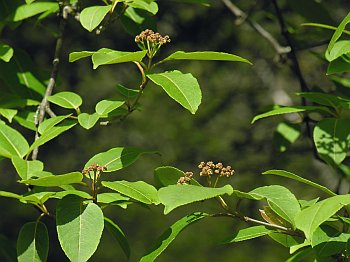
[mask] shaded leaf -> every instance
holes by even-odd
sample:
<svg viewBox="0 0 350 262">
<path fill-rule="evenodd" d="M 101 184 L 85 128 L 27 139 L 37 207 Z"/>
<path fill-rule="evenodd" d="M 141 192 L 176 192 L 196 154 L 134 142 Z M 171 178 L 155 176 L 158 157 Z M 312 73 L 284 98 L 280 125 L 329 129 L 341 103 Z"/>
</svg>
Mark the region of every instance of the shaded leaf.
<svg viewBox="0 0 350 262">
<path fill-rule="evenodd" d="M 139 92 L 139 90 L 133 89 L 128 88 L 120 84 L 119 83 L 116 87 L 118 92 L 126 98 L 131 98 L 137 96 Z"/>
<path fill-rule="evenodd" d="M 46 261 L 48 255 L 49 243 L 49 237 L 47 229 L 45 225 L 41 222 L 30 222 L 23 225 L 19 234 L 17 242 L 17 250 L 18 262 L 39 262 Z"/>
<path fill-rule="evenodd" d="M 59 241 L 63 250 L 69 259 L 73 262 L 81 262 L 86 261 L 93 255 L 96 250 L 100 240 L 104 226 L 104 218 L 101 210 L 96 204 L 90 203 L 84 206 L 82 199 L 74 195 L 69 195 L 60 200 L 57 206 L 56 217 L 57 229 Z"/>
<path fill-rule="evenodd" d="M 217 197 L 226 194 L 230 195 L 233 193 L 233 189 L 230 185 L 226 185 L 220 188 L 215 188 L 203 187 L 191 185 L 172 185 L 160 188 L 158 192 L 159 201 L 165 206 L 164 215 L 169 213 L 176 208 L 181 206 L 195 202 Z"/>
<path fill-rule="evenodd" d="M 286 122 L 283 122 L 279 123 L 275 131 L 273 140 L 275 148 L 276 146 L 278 150 L 277 151 L 282 152 L 286 151 L 288 147 L 296 141 L 299 137 L 301 132 L 300 127 L 300 125 L 288 123 Z"/>
<path fill-rule="evenodd" d="M 180 177 L 186 176 L 184 172 L 174 167 L 168 166 L 162 166 L 164 167 L 159 167 L 154 170 L 154 178 L 158 185 L 162 186 L 175 185 Z M 196 180 L 192 178 L 189 183 L 191 184 L 200 186 L 200 185 Z"/>
<path fill-rule="evenodd" d="M 313 135 L 316 148 L 318 153 L 320 157 L 327 161 L 332 160 L 337 164 L 340 164 L 345 158 L 350 147 L 350 125 L 348 124 L 349 120 L 347 119 L 343 119 L 330 118 L 319 121 L 314 129 L 314 133 Z"/>
<path fill-rule="evenodd" d="M 117 240 L 127 258 L 129 259 L 130 257 L 130 247 L 127 239 L 124 233 L 118 225 L 116 224 L 110 219 L 106 217 L 104 217 L 105 226 L 110 234 Z"/>
<path fill-rule="evenodd" d="M 157 204 L 159 203 L 157 191 L 153 186 L 142 181 L 132 182 L 121 180 L 123 181 L 116 181 L 112 182 L 102 181 L 102 185 L 106 187 L 116 191 L 126 196 L 146 204 Z"/>
<path fill-rule="evenodd" d="M 198 221 L 204 218 L 209 216 L 208 214 L 199 212 L 194 213 L 186 216 L 176 222 L 167 230 L 160 236 L 155 244 L 140 260 L 140 262 L 144 262 L 153 261 L 170 245 L 172 241 L 174 241 L 178 234 L 188 226 L 193 223 Z"/>
<path fill-rule="evenodd" d="M 191 73 L 184 74 L 181 72 L 176 70 L 174 71 L 168 71 L 163 73 L 153 74 L 148 74 L 147 77 L 153 82 L 158 85 L 162 87 L 167 94 L 173 99 L 187 109 L 193 114 L 197 111 L 198 107 L 201 103 L 202 95 L 197 79 L 193 77 Z"/>
<path fill-rule="evenodd" d="M 58 3 L 50 2 L 37 2 L 35 3 L 27 4 L 19 6 L 14 13 L 9 18 L 10 20 L 15 22 L 23 20 L 36 15 L 44 12 L 48 10 L 56 10 L 60 9 Z"/>
<path fill-rule="evenodd" d="M 93 51 L 82 51 L 78 52 L 73 52 L 69 54 L 69 62 L 74 62 L 83 58 L 85 58 L 91 56 L 96 52 Z"/>
<path fill-rule="evenodd" d="M 80 22 L 83 27 L 90 32 L 94 30 L 102 21 L 111 9 L 111 5 L 106 5 L 108 6 L 91 6 L 83 9 L 80 14 Z"/>
<path fill-rule="evenodd" d="M 289 178 L 302 183 L 309 185 L 322 191 L 326 193 L 331 196 L 335 196 L 336 194 L 326 187 L 301 177 L 293 173 L 287 171 L 281 170 L 269 170 L 262 173 L 264 175 L 275 175 L 284 177 Z"/>
<path fill-rule="evenodd" d="M 157 3 L 152 1 L 148 2 L 143 0 L 133 0 L 133 1 L 128 3 L 128 5 L 134 8 L 139 9 L 145 10 L 153 14 L 154 16 L 158 11 L 158 7 Z"/>
<path fill-rule="evenodd" d="M 130 148 L 116 147 L 118 148 L 113 148 L 105 152 L 99 153 L 94 156 L 86 163 L 85 168 L 86 168 L 92 164 L 95 163 L 101 166 L 106 166 L 107 168 L 106 172 L 112 172 L 121 169 L 130 165 L 136 161 L 142 154 L 149 153 L 153 153 L 155 152 L 145 151 L 141 149 L 134 148 Z"/>
<path fill-rule="evenodd" d="M 70 116 L 72 115 L 70 114 L 68 115 L 58 116 L 47 119 L 40 124 L 38 128 L 38 133 L 42 135 L 46 131 L 55 126 Z"/>
<path fill-rule="evenodd" d="M 23 180 L 27 179 L 39 172 L 43 171 L 44 167 L 43 163 L 41 161 L 37 160 L 32 161 L 28 160 L 24 160 L 21 158 L 17 156 L 13 156 L 11 159 L 14 166 L 18 174 L 21 178 Z"/>
</svg>

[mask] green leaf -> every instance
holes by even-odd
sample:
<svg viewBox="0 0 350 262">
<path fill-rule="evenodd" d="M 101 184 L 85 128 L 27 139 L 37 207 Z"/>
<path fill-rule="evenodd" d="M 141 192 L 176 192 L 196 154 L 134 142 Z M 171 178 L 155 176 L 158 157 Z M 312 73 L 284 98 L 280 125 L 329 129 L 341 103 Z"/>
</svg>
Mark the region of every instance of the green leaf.
<svg viewBox="0 0 350 262">
<path fill-rule="evenodd" d="M 130 257 L 130 247 L 127 239 L 124 233 L 118 225 L 116 224 L 110 219 L 106 217 L 104 217 L 104 224 L 108 231 L 118 242 L 127 258 L 129 259 Z"/>
<path fill-rule="evenodd" d="M 37 160 L 31 161 L 27 160 L 23 160 L 23 159 L 17 156 L 13 156 L 11 159 L 14 166 L 18 174 L 21 178 L 23 180 L 29 179 L 30 177 L 35 175 L 38 171 L 39 172 L 43 171 L 44 167 L 43 163 L 41 161 Z"/>
<path fill-rule="evenodd" d="M 239 242 L 256 238 L 267 235 L 273 232 L 275 232 L 274 230 L 268 229 L 264 226 L 254 226 L 248 228 L 242 229 L 235 233 L 234 236 L 233 236 L 223 242 L 226 243 L 230 243 Z"/>
<path fill-rule="evenodd" d="M 57 175 L 42 177 L 36 179 L 32 178 L 33 179 L 22 180 L 18 182 L 22 183 L 36 186 L 51 187 L 65 185 L 74 183 L 78 183 L 82 181 L 83 175 L 79 172 L 73 172 L 61 175 Z"/>
<path fill-rule="evenodd" d="M 118 51 L 105 48 L 102 48 L 96 52 L 92 55 L 93 69 L 95 69 L 99 66 L 102 65 L 113 64 L 129 62 L 140 62 L 145 56 L 147 52 L 145 49 L 144 51 L 128 52 Z"/>
<path fill-rule="evenodd" d="M 47 191 L 43 192 L 33 193 L 31 192 L 29 193 L 19 199 L 22 203 L 27 203 L 36 205 L 40 204 L 39 205 L 45 204 L 44 203 L 53 196 L 55 195 L 55 192 L 46 192 Z"/>
<path fill-rule="evenodd" d="M 298 214 L 297 214 L 295 219 L 296 227 L 304 232 L 307 239 L 310 239 L 315 230 L 324 222 L 327 220 L 343 207 L 350 204 L 350 195 L 338 195 L 326 199 L 319 202 L 314 205 L 304 209 Z"/>
<path fill-rule="evenodd" d="M 271 232 L 273 233 L 269 233 L 268 236 L 275 241 L 279 243 L 285 247 L 291 247 L 299 244 L 305 239 L 302 237 L 288 235 L 284 233 L 276 232 Z"/>
<path fill-rule="evenodd" d="M 280 107 L 272 110 L 255 116 L 251 122 L 251 124 L 254 124 L 257 120 L 268 117 L 273 116 L 284 114 L 295 113 L 303 112 L 307 111 L 311 111 L 322 110 L 320 111 L 330 112 L 328 108 L 319 106 L 288 106 L 284 107 Z"/>
<path fill-rule="evenodd" d="M 125 103 L 124 101 L 108 100 L 102 100 L 96 104 L 95 109 L 96 113 L 101 116 L 107 115 L 114 110 L 120 107 Z"/>
<path fill-rule="evenodd" d="M 12 21 L 17 22 L 28 18 L 44 12 L 54 8 L 59 9 L 59 7 L 58 3 L 48 2 L 37 2 L 35 3 L 27 4 L 19 6 L 16 10 L 9 18 Z"/>
<path fill-rule="evenodd" d="M 313 182 L 299 176 L 293 173 L 287 171 L 281 170 L 269 170 L 262 173 L 264 175 L 275 175 L 284 177 L 289 178 L 302 183 L 309 185 L 322 191 L 326 193 L 331 196 L 333 196 L 337 195 L 326 187 Z"/>
<path fill-rule="evenodd" d="M 185 229 L 188 226 L 200 220 L 209 216 L 208 214 L 199 212 L 195 212 L 182 218 L 176 222 L 160 236 L 155 244 L 140 260 L 140 262 L 146 262 L 153 261 L 172 243 L 181 231 Z"/>
<path fill-rule="evenodd" d="M 19 199 L 23 196 L 21 196 L 15 193 L 3 191 L 0 191 L 0 197 L 5 197 Z"/>
<path fill-rule="evenodd" d="M 163 73 L 153 74 L 148 74 L 147 77 L 153 82 L 158 85 L 162 87 L 167 94 L 173 99 L 187 109 L 193 114 L 196 112 L 201 102 L 202 95 L 197 79 L 193 77 L 191 73 L 184 74 L 181 72 L 176 70 L 174 71 L 168 71 Z"/>
<path fill-rule="evenodd" d="M 310 261 L 314 261 L 315 257 L 313 256 L 310 258 L 309 254 L 313 255 L 313 249 L 309 247 L 308 248 L 304 248 L 298 252 L 287 259 L 286 262 L 297 262 Z M 292 254 L 293 254 L 293 252 L 289 252 Z"/>
<path fill-rule="evenodd" d="M 70 121 L 66 121 L 59 125 L 51 128 L 41 135 L 30 147 L 27 154 L 29 154 L 35 148 L 40 146 L 46 143 L 59 135 L 64 132 L 70 129 L 76 125 L 76 123 L 71 124 L 71 122 Z"/>
<path fill-rule="evenodd" d="M 48 97 L 48 99 L 50 102 L 55 104 L 64 108 L 73 109 L 77 109 L 82 103 L 82 98 L 77 94 L 73 92 L 70 92 L 66 91 L 64 92 L 60 92 Z"/>
<path fill-rule="evenodd" d="M 346 99 L 346 98 L 334 95 L 318 92 L 302 92 L 297 94 L 298 95 L 307 99 L 310 101 L 323 105 L 335 108 L 341 108 L 339 107 L 349 108 L 349 106 L 350 100 Z"/>
<path fill-rule="evenodd" d="M 118 147 L 109 150 L 105 152 L 99 153 L 94 156 L 86 163 L 85 168 L 86 168 L 92 164 L 95 163 L 101 166 L 106 166 L 107 168 L 106 172 L 112 172 L 126 167 L 130 165 L 136 161 L 142 154 L 149 153 L 153 153 L 155 152 L 145 151 L 140 149 L 134 148 L 128 148 Z"/>
<path fill-rule="evenodd" d="M 116 181 L 112 182 L 102 181 L 102 185 L 106 187 L 116 191 L 126 196 L 146 204 L 157 204 L 159 203 L 157 190 L 153 186 L 142 181 L 132 182 L 131 182 L 123 180 L 121 181 Z"/>
<path fill-rule="evenodd" d="M 139 91 L 140 90 L 132 89 L 128 88 L 120 84 L 119 83 L 116 87 L 118 92 L 123 96 L 126 98 L 132 98 L 138 95 Z"/>
<path fill-rule="evenodd" d="M 328 162 L 329 158 L 337 164 L 340 164 L 346 157 L 350 147 L 350 130 L 349 119 L 345 119 L 327 118 L 329 119 L 324 119 L 317 123 L 316 127 L 314 129 L 314 133 L 313 135 L 316 148 L 319 156 Z"/>
<path fill-rule="evenodd" d="M 118 193 L 115 193 L 109 192 L 107 193 L 101 193 L 97 195 L 97 199 L 98 203 L 107 204 L 109 204 L 115 202 L 124 202 L 130 200 L 130 198 L 128 197 L 126 197 Z"/>
<path fill-rule="evenodd" d="M 337 73 L 349 72 L 350 70 L 350 55 L 345 54 L 345 55 L 342 56 L 329 63 L 327 70 L 327 75 L 329 75 Z"/>
<path fill-rule="evenodd" d="M 29 146 L 25 138 L 16 130 L 12 128 L 1 122 L 0 123 L 0 156 L 4 156 L 5 157 L 10 158 L 13 156 L 17 156 L 22 157 L 27 154 L 29 147 Z"/>
<path fill-rule="evenodd" d="M 134 8 L 139 9 L 145 10 L 153 14 L 154 16 L 158 11 L 158 7 L 157 3 L 152 1 L 153 2 L 149 2 L 142 0 L 134 0 L 131 2 L 127 3 L 129 6 Z"/>
<path fill-rule="evenodd" d="M 191 185 L 171 185 L 166 187 L 162 187 L 158 192 L 158 196 L 160 201 L 165 207 L 164 214 L 168 214 L 169 213 L 176 208 L 181 206 L 195 202 L 217 197 L 226 194 L 230 195 L 233 193 L 233 189 L 230 185 L 226 185 L 220 188 L 215 188 L 203 187 Z"/>
<path fill-rule="evenodd" d="M 18 262 L 39 262 L 46 261 L 48 255 L 49 243 L 49 237 L 47 229 L 45 225 L 41 222 L 37 221 L 38 222 L 30 222 L 23 225 L 19 234 L 17 242 L 17 254 Z"/>
<path fill-rule="evenodd" d="M 275 213 L 284 219 L 289 222 L 295 227 L 295 223 L 294 219 L 297 214 L 301 211 L 299 203 L 295 196 L 286 188 L 278 185 L 272 185 L 270 186 L 260 187 L 253 190 L 248 193 L 257 200 L 266 199 L 268 204 Z"/>
<path fill-rule="evenodd" d="M 287 150 L 287 148 L 299 138 L 301 132 L 300 129 L 300 125 L 288 123 L 286 122 L 283 122 L 279 123 L 275 131 L 273 141 L 275 147 L 277 147 L 279 152 L 283 152 Z"/>
<path fill-rule="evenodd" d="M 92 114 L 82 113 L 78 115 L 78 121 L 81 126 L 86 129 L 90 129 L 96 124 L 100 117 L 99 114 L 95 113 Z"/>
<path fill-rule="evenodd" d="M 91 6 L 83 9 L 80 14 L 80 22 L 83 27 L 90 32 L 94 30 L 102 21 L 111 9 L 112 5 L 108 5 L 106 6 Z"/>
<path fill-rule="evenodd" d="M 334 255 L 339 253 L 343 250 L 345 250 L 346 244 L 350 237 L 350 233 L 342 233 L 335 229 L 330 226 L 325 225 L 316 229 L 312 236 L 311 240 L 311 244 L 316 253 L 320 257 L 326 257 Z"/>
<path fill-rule="evenodd" d="M 78 196 L 82 198 L 89 199 L 93 198 L 92 197 L 91 195 L 84 191 L 82 191 L 71 189 L 73 190 L 68 190 L 57 192 L 52 196 L 54 198 L 61 199 L 66 196 L 69 195 L 74 195 Z"/>
<path fill-rule="evenodd" d="M 68 115 L 58 116 L 47 119 L 40 124 L 38 128 L 38 131 L 41 135 L 51 128 L 62 122 L 65 119 L 71 116 L 71 114 Z"/>
<path fill-rule="evenodd" d="M 14 109 L 0 108 L 0 115 L 7 119 L 11 124 L 12 120 L 14 117 L 18 112 L 18 110 Z"/>
<path fill-rule="evenodd" d="M 346 40 L 342 40 L 337 42 L 336 42 L 331 50 L 325 54 L 326 59 L 330 62 L 340 57 L 341 56 L 350 52 L 350 41 Z"/>
<path fill-rule="evenodd" d="M 58 237 L 63 250 L 69 259 L 73 262 L 81 262 L 86 261 L 93 255 L 96 250 L 100 240 L 104 226 L 104 218 L 101 210 L 96 204 L 90 203 L 84 206 L 82 199 L 73 195 L 69 195 L 60 200 L 57 206 L 56 218 Z"/>
<path fill-rule="evenodd" d="M 12 48 L 8 45 L 4 43 L 0 42 L 0 59 L 6 62 L 9 62 L 13 55 L 13 51 L 14 52 Z"/>
<path fill-rule="evenodd" d="M 154 176 L 156 183 L 162 187 L 165 186 L 171 185 L 175 185 L 180 177 L 186 176 L 184 172 L 174 167 L 169 166 L 165 166 L 163 167 L 159 167 L 154 170 Z M 191 184 L 196 185 L 200 186 L 200 185 L 196 180 L 192 179 L 191 178 L 190 183 Z"/>
<path fill-rule="evenodd" d="M 342 21 L 337 28 L 333 35 L 329 44 L 327 48 L 326 53 L 328 53 L 333 49 L 334 45 L 338 39 L 339 39 L 343 32 L 346 26 L 350 21 L 350 11 L 345 18 Z"/>
<path fill-rule="evenodd" d="M 239 56 L 227 53 L 219 52 L 208 51 L 198 52 L 189 52 L 177 51 L 166 58 L 162 61 L 175 60 L 194 60 L 219 61 L 232 61 L 243 62 L 251 64 L 253 64 L 249 61 Z"/>
<path fill-rule="evenodd" d="M 34 121 L 35 112 L 19 112 L 14 118 L 15 121 L 20 125 L 30 130 L 35 131 L 38 129 L 36 127 Z"/>
<path fill-rule="evenodd" d="M 73 52 L 69 54 L 69 62 L 74 62 L 83 58 L 85 58 L 91 56 L 96 52 L 93 51 L 82 51 L 78 52 Z"/>
</svg>

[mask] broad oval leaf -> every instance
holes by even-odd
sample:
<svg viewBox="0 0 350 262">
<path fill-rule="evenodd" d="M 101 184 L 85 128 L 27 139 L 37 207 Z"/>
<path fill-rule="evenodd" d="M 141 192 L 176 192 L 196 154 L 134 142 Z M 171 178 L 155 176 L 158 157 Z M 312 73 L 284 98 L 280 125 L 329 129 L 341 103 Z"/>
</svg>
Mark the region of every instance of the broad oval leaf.
<svg viewBox="0 0 350 262">
<path fill-rule="evenodd" d="M 219 61 L 234 61 L 243 62 L 251 64 L 248 60 L 236 55 L 220 52 L 207 51 L 197 52 L 191 52 L 177 51 L 166 58 L 162 61 L 173 60 L 194 60 Z"/>
<path fill-rule="evenodd" d="M 145 56 L 147 52 L 146 50 L 142 51 L 131 52 L 127 52 L 114 50 L 103 48 L 96 52 L 92 55 L 93 69 L 95 69 L 99 66 L 102 65 L 113 64 L 129 62 L 140 62 Z"/>
<path fill-rule="evenodd" d="M 337 195 L 326 187 L 301 177 L 293 173 L 283 170 L 269 170 L 262 173 L 264 175 L 275 175 L 284 177 L 289 178 L 302 183 L 306 184 L 323 191 L 324 192 L 331 196 L 333 196 Z"/>
<path fill-rule="evenodd" d="M 343 32 L 346 26 L 350 21 L 350 12 L 349 12 L 339 25 L 334 33 L 328 46 L 326 52 L 327 53 L 331 52 L 332 48 L 333 50 L 334 45 L 338 39 L 339 39 Z"/>
<path fill-rule="evenodd" d="M 317 151 L 321 158 L 322 158 L 328 162 L 330 158 L 334 163 L 339 164 L 345 159 L 349 150 L 350 146 L 350 130 L 349 119 L 345 119 L 327 118 L 329 119 L 324 119 L 317 123 L 316 127 L 314 129 L 314 140 Z"/>
<path fill-rule="evenodd" d="M 92 114 L 82 113 L 78 115 L 78 121 L 81 126 L 86 129 L 90 129 L 96 124 L 100 117 L 99 114 L 95 113 Z"/>
<path fill-rule="evenodd" d="M 328 108 L 327 107 L 315 106 L 287 106 L 285 107 L 280 107 L 261 114 L 255 116 L 251 122 L 251 124 L 255 123 L 257 120 L 268 117 L 273 116 L 279 115 L 292 113 L 296 113 L 308 111 L 314 111 L 319 110 L 327 112 L 330 112 Z"/>
<path fill-rule="evenodd" d="M 267 235 L 276 231 L 269 229 L 264 226 L 252 226 L 254 227 L 245 228 L 240 230 L 234 234 L 235 235 L 225 240 L 224 243 L 230 243 L 239 242 L 256 238 Z"/>
<path fill-rule="evenodd" d="M 153 1 L 138 0 L 134 0 L 126 4 L 130 5 L 129 6 L 134 8 L 139 9 L 145 10 L 153 14 L 154 16 L 158 11 L 158 7 L 157 3 Z"/>
<path fill-rule="evenodd" d="M 159 201 L 165 206 L 164 215 L 169 213 L 176 208 L 181 206 L 195 202 L 217 197 L 226 194 L 230 195 L 233 193 L 233 189 L 231 185 L 226 185 L 220 188 L 215 188 L 203 187 L 191 185 L 171 185 L 166 187 L 162 187 L 158 192 Z"/>
<path fill-rule="evenodd" d="M 37 221 L 39 222 L 30 222 L 23 225 L 19 234 L 17 242 L 17 254 L 18 262 L 41 262 L 47 260 L 49 245 L 49 237 L 48 232 L 46 227 L 44 223 Z"/>
<path fill-rule="evenodd" d="M 341 56 L 350 52 L 350 41 L 346 40 L 343 40 L 336 42 L 330 52 L 326 52 L 325 56 L 328 61 L 330 62 L 336 59 Z"/>
<path fill-rule="evenodd" d="M 186 216 L 182 218 L 176 222 L 160 236 L 155 244 L 140 260 L 140 262 L 146 262 L 153 261 L 172 243 L 180 232 L 193 223 L 198 221 L 209 216 L 208 214 L 199 212 L 194 213 Z"/>
<path fill-rule="evenodd" d="M 169 71 L 161 73 L 155 74 L 148 74 L 147 77 L 153 82 L 158 85 L 162 87 L 167 94 L 173 99 L 187 109 L 193 114 L 196 112 L 201 102 L 202 96 L 201 90 L 196 78 L 193 77 L 191 73 L 184 74 L 181 72 L 176 70 L 174 71 Z"/>
<path fill-rule="evenodd" d="M 23 180 L 27 179 L 34 175 L 35 175 L 35 173 L 43 171 L 44 167 L 43 163 L 41 161 L 37 160 L 31 161 L 27 160 L 23 160 L 23 159 L 17 156 L 13 156 L 11 159 L 14 166 L 18 174 L 21 178 Z"/>
<path fill-rule="evenodd" d="M 108 6 L 91 6 L 83 9 L 80 14 L 80 22 L 83 27 L 90 32 L 94 30 L 102 21 L 107 14 L 111 9 L 111 5 L 106 5 Z"/>
<path fill-rule="evenodd" d="M 44 12 L 50 10 L 56 10 L 60 9 L 58 3 L 50 2 L 37 2 L 35 3 L 27 4 L 19 6 L 16 10 L 9 18 L 12 21 L 17 22 L 28 18 Z"/>
<path fill-rule="evenodd" d="M 6 62 L 9 62 L 13 55 L 13 51 L 14 52 L 12 48 L 8 45 L 4 43 L 0 42 L 0 59 Z"/>
<path fill-rule="evenodd" d="M 0 115 L 7 119 L 10 123 L 12 122 L 13 118 L 17 115 L 18 111 L 17 109 L 0 108 Z"/>
<path fill-rule="evenodd" d="M 99 102 L 98 102 L 95 107 L 96 113 L 99 115 L 106 115 L 116 109 L 120 107 L 125 103 L 124 101 L 108 100 L 103 100 Z"/>
<path fill-rule="evenodd" d="M 123 180 L 121 181 L 116 181 L 110 182 L 104 181 L 103 180 L 102 185 L 106 187 L 116 191 L 126 196 L 146 204 L 157 204 L 159 203 L 157 190 L 151 185 L 143 181 L 131 182 Z"/>
<path fill-rule="evenodd" d="M 95 163 L 101 166 L 106 166 L 107 168 L 106 172 L 112 172 L 121 169 L 130 165 L 136 161 L 142 154 L 149 153 L 155 153 L 150 151 L 145 151 L 141 149 L 135 148 L 130 148 L 116 147 L 118 148 L 113 148 L 105 152 L 99 153 L 94 156 L 86 163 L 85 168 L 86 168 L 92 164 Z"/>
<path fill-rule="evenodd" d="M 54 196 L 56 192 L 52 192 L 44 191 L 45 192 L 31 193 L 31 192 L 23 196 L 18 200 L 23 203 L 27 203 L 37 205 L 39 204 L 40 205 L 44 204 L 46 201 Z"/>
<path fill-rule="evenodd" d="M 91 203 L 84 205 L 82 199 L 74 195 L 68 195 L 58 202 L 56 213 L 56 218 L 58 237 L 60 243 L 63 250 L 69 259 L 73 262 L 85 262 L 94 254 L 100 241 L 104 226 L 104 219 L 102 211 L 96 204 Z"/>
<path fill-rule="evenodd" d="M 52 187 L 57 186 L 66 185 L 74 183 L 78 183 L 82 181 L 83 176 L 82 173 L 78 172 L 71 172 L 73 173 L 69 173 L 61 175 L 57 175 L 41 177 L 36 179 L 32 178 L 32 179 L 23 180 L 19 181 L 21 183 L 38 186 L 48 187 Z"/>
<path fill-rule="evenodd" d="M 83 58 L 85 58 L 91 56 L 96 52 L 93 51 L 82 51 L 78 52 L 73 52 L 69 54 L 69 62 L 74 62 Z"/>
<path fill-rule="evenodd" d="M 327 220 L 343 207 L 350 204 L 350 195 L 338 195 L 326 199 L 319 202 L 311 206 L 304 209 L 297 215 L 295 219 L 296 227 L 304 232 L 307 239 L 310 239 L 315 230 L 323 223 Z"/>
<path fill-rule="evenodd" d="M 64 92 L 60 92 L 48 97 L 48 99 L 50 102 L 62 107 L 70 109 L 77 109 L 82 103 L 82 98 L 77 94 L 73 92 L 66 91 Z"/>
<path fill-rule="evenodd" d="M 124 233 L 118 225 L 116 224 L 110 219 L 104 216 L 105 226 L 110 234 L 117 240 L 123 251 L 128 259 L 130 258 L 130 247 L 127 239 Z"/>
<path fill-rule="evenodd" d="M 154 177 L 156 182 L 160 187 L 172 185 L 175 185 L 179 179 L 181 177 L 186 176 L 184 172 L 174 167 L 170 166 L 162 166 L 164 167 L 159 167 L 154 170 Z M 197 181 L 192 178 L 189 182 L 191 184 L 200 186 L 200 185 Z"/>
<path fill-rule="evenodd" d="M 287 122 L 280 122 L 276 128 L 274 134 L 273 141 L 273 145 L 277 148 L 279 152 L 285 152 L 289 146 L 295 142 L 299 137 L 301 132 L 300 128 L 301 129 L 299 124 L 294 124 Z"/>
<path fill-rule="evenodd" d="M 17 156 L 22 157 L 28 153 L 29 147 L 28 143 L 24 137 L 16 130 L 8 126 L 4 123 L 0 121 L 0 156 L 4 156 L 5 157 L 10 158 L 13 156 Z"/>
</svg>

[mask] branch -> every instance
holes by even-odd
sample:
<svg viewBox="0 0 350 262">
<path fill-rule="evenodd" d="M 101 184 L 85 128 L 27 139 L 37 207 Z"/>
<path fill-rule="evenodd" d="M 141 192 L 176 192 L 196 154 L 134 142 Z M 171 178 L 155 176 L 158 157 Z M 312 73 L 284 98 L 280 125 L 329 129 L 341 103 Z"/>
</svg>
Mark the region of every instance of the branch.
<svg viewBox="0 0 350 262">
<path fill-rule="evenodd" d="M 39 106 L 35 116 L 35 122 L 36 126 L 40 125 L 43 121 L 47 111 L 49 115 L 56 115 L 50 110 L 48 98 L 52 93 L 55 86 L 59 67 L 61 50 L 62 50 L 63 36 L 65 29 L 67 21 L 67 15 L 69 11 L 65 6 L 62 10 L 62 15 L 60 18 L 59 31 L 60 33 L 56 41 L 55 51 L 53 61 L 53 66 L 51 72 L 50 78 L 43 98 Z M 34 148 L 32 155 L 32 160 L 36 160 L 39 152 L 39 148 Z M 36 141 L 39 137 L 38 131 L 36 131 L 35 139 Z"/>
<path fill-rule="evenodd" d="M 222 0 L 222 1 L 227 8 L 235 15 L 238 20 L 238 23 L 241 23 L 245 21 L 254 29 L 265 39 L 266 39 L 279 55 L 283 54 L 288 53 L 292 50 L 290 46 L 286 46 L 286 47 L 280 45 L 276 39 L 266 30 L 259 24 L 253 20 L 249 18 L 247 14 L 240 9 L 229 0 Z"/>
</svg>

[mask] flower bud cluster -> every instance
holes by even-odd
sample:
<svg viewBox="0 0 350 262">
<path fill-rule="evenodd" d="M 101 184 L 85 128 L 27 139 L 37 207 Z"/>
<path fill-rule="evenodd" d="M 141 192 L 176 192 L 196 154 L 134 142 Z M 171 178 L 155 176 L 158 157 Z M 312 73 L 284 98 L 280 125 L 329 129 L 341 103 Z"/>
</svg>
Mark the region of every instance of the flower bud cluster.
<svg viewBox="0 0 350 262">
<path fill-rule="evenodd" d="M 185 176 L 179 178 L 177 182 L 178 185 L 181 185 L 186 184 L 192 179 L 193 175 L 193 173 L 191 172 L 187 172 L 186 171 Z"/>
<path fill-rule="evenodd" d="M 147 54 L 149 58 L 155 57 L 154 56 L 160 48 L 161 46 L 171 41 L 169 36 L 167 35 L 163 36 L 158 33 L 155 33 L 153 30 L 147 29 L 143 31 L 140 34 L 135 37 L 135 41 L 139 46 L 142 50 L 147 50 Z"/>
<path fill-rule="evenodd" d="M 95 163 L 92 164 L 88 167 L 82 170 L 82 174 L 87 175 L 91 174 L 90 173 L 90 172 L 101 173 L 107 170 L 107 167 L 105 166 L 101 166 Z"/>
<path fill-rule="evenodd" d="M 208 176 L 217 175 L 221 177 L 226 176 L 224 177 L 229 177 L 233 175 L 234 175 L 235 171 L 233 170 L 231 166 L 226 166 L 226 167 L 221 163 L 214 164 L 213 161 L 208 161 L 210 162 L 201 162 L 197 167 L 201 169 L 200 176 Z"/>
</svg>

